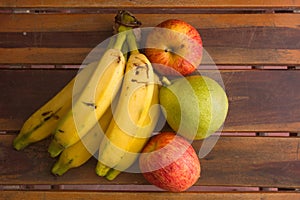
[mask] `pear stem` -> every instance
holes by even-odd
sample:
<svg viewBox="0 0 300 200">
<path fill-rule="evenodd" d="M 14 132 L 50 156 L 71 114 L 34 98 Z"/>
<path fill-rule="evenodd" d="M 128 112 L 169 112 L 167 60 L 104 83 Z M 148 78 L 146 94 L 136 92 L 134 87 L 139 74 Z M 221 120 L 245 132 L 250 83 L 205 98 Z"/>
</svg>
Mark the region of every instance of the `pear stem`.
<svg viewBox="0 0 300 200">
<path fill-rule="evenodd" d="M 171 82 L 167 77 L 163 76 L 161 82 L 162 82 L 164 86 L 170 86 L 172 83 Z"/>
</svg>

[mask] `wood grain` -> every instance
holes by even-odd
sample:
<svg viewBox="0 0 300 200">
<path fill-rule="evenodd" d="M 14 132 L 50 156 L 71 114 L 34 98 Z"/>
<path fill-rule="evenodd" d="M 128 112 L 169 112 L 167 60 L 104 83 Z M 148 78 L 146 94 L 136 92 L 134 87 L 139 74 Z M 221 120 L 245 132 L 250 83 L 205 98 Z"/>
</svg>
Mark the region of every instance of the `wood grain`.
<svg viewBox="0 0 300 200">
<path fill-rule="evenodd" d="M 99 13 L 95 14 L 91 13 L 76 13 L 68 14 L 64 13 L 44 14 L 43 13 L 39 14 L 0 14 L 1 26 L 0 32 L 78 32 L 88 32 L 111 31 L 116 12 L 103 14 Z M 300 16 L 296 14 L 289 14 L 287 13 L 277 14 L 218 14 L 214 13 L 210 14 L 168 14 L 166 11 L 164 15 L 155 13 L 151 14 L 142 14 L 134 12 L 133 13 L 142 23 L 142 27 L 151 27 L 155 26 L 164 20 L 170 18 L 181 19 L 191 24 L 198 29 L 227 28 L 263 27 L 270 27 L 274 28 L 278 27 L 299 29 L 299 24 Z"/>
<path fill-rule="evenodd" d="M 237 132 L 241 131 L 262 132 L 274 132 L 278 131 L 289 132 L 300 132 L 300 96 L 299 92 L 300 84 L 300 71 L 296 70 L 207 70 L 209 71 L 199 70 L 202 75 L 210 76 L 224 86 L 229 100 L 229 112 L 224 126 L 223 131 Z M 42 105 L 63 87 L 77 72 L 77 70 L 56 69 L 44 70 L 40 69 L 32 70 L 25 70 L 19 69 L 9 70 L 1 69 L 0 74 L 0 92 L 1 96 L 0 101 L 0 130 L 6 130 L 10 131 L 19 130 L 26 119 L 37 109 Z"/>
<path fill-rule="evenodd" d="M 210 61 L 206 56 L 203 60 L 203 64 L 211 64 L 212 62 L 222 65 L 299 65 L 300 61 L 300 45 L 299 41 L 300 31 L 299 26 L 300 16 L 293 14 L 277 14 L 273 15 L 265 14 L 191 14 L 184 15 L 183 19 L 195 26 L 202 36 L 204 48 L 209 53 Z M 0 63 L 5 64 L 80 64 L 90 52 L 95 47 L 110 36 L 111 36 L 113 15 L 99 14 L 69 14 L 37 15 L 27 14 L 29 15 L 1 14 L 3 27 L 0 33 Z M 166 15 L 166 18 L 158 14 L 154 14 L 150 16 L 142 13 L 137 16 L 144 22 L 143 27 L 149 27 L 154 26 L 163 20 L 172 17 L 180 17 L 180 15 Z"/>
<path fill-rule="evenodd" d="M 244 186 L 267 187 L 296 188 L 300 188 L 300 174 L 299 170 L 300 164 L 300 152 L 299 150 L 300 138 L 282 137 L 284 138 L 252 137 L 220 137 L 217 143 L 209 154 L 200 160 L 201 164 L 201 177 L 194 186 L 204 185 L 217 186 Z M 109 181 L 96 175 L 95 168 L 97 161 L 94 157 L 83 166 L 71 170 L 60 177 L 53 176 L 50 171 L 55 161 L 47 152 L 47 147 L 50 141 L 47 140 L 34 144 L 22 151 L 18 152 L 11 145 L 12 141 L 15 135 L 0 135 L 0 163 L 1 161 L 0 170 L 0 185 L 39 184 L 59 185 L 61 184 L 88 185 L 92 184 L 97 185 L 150 185 L 140 173 L 122 173 L 118 178 L 113 181 Z M 202 144 L 202 141 L 193 142 L 193 146 L 198 154 Z M 273 152 L 276 148 L 276 153 Z"/>
<path fill-rule="evenodd" d="M 274 49 L 279 49 L 300 50 L 300 43 L 295 42 L 298 38 L 300 33 L 300 29 L 285 27 L 232 27 L 230 28 L 200 28 L 198 30 L 201 35 L 205 48 L 212 48 L 219 47 L 237 49 L 257 49 L 258 51 Z M 105 31 L 83 32 L 28 32 L 24 33 L 14 32 L 6 32 L 0 33 L 0 38 L 4 38 L 1 44 L 2 48 L 74 48 L 93 48 L 101 42 L 112 36 L 112 31 L 104 30 Z M 142 39 L 141 45 L 143 45 L 146 40 L 146 34 L 148 30 L 144 29 L 144 36 Z M 271 33 L 273 37 L 269 37 Z"/>
<path fill-rule="evenodd" d="M 195 26 L 201 34 L 205 49 L 214 61 L 205 56 L 202 64 L 235 65 L 271 65 L 300 66 L 300 15 L 295 13 L 266 14 L 265 12 L 290 12 L 300 9 L 300 0 L 245 1 L 237 0 L 204 0 L 200 1 L 188 0 L 144 0 L 140 1 L 132 0 L 116 0 L 106 1 L 102 0 L 70 1 L 47 0 L 39 1 L 27 0 L 17 1 L 1 0 L 0 5 L 0 12 L 8 12 L 0 15 L 0 64 L 16 65 L 45 64 L 80 64 L 95 46 L 111 35 L 113 19 L 117 10 L 126 9 L 134 13 L 143 23 L 143 27 L 151 27 L 168 18 L 180 18 Z M 214 71 L 201 71 L 202 74 L 215 78 L 224 85 L 229 98 L 230 109 L 223 131 L 231 132 L 231 136 L 222 136 L 209 154 L 201 159 L 202 173 L 195 187 L 208 186 L 223 186 L 300 188 L 300 137 L 241 137 L 233 133 L 240 132 L 300 132 L 300 70 L 221 70 L 221 75 Z M 282 199 L 295 200 L 300 198 L 300 192 L 199 192 L 191 191 L 179 194 L 158 191 L 150 192 L 142 187 L 150 185 L 140 173 L 122 173 L 116 180 L 111 182 L 96 176 L 94 171 L 97 161 L 93 158 L 83 166 L 70 171 L 62 177 L 53 176 L 50 172 L 55 160 L 48 155 L 47 150 L 50 138 L 30 146 L 23 151 L 18 152 L 12 148 L 12 141 L 25 120 L 59 90 L 76 74 L 77 70 L 66 70 L 60 69 L 46 70 L 40 69 L 32 70 L 16 69 L 12 70 L 0 69 L 0 199 L 30 199 L 34 200 L 45 199 L 49 200 L 60 199 L 86 199 L 90 200 L 101 199 L 199 199 L 210 200 L 214 199 L 277 200 Z M 78 188 L 82 185 L 105 186 L 111 186 L 115 191 L 59 191 L 55 190 L 39 191 L 3 191 L 1 186 L 25 185 L 29 188 L 35 185 L 51 185 L 58 189 L 60 185 L 70 185 Z M 117 191 L 124 185 L 129 186 L 139 185 L 140 192 Z M 203 146 L 203 141 L 195 141 L 193 146 L 197 152 Z M 104 49 L 101 49 L 92 55 L 96 58 Z M 15 14 L 27 10 L 30 12 L 26 14 Z"/>
<path fill-rule="evenodd" d="M 108 200 L 112 199 L 117 200 L 134 200 L 134 199 L 138 200 L 142 199 L 146 200 L 150 200 L 154 199 L 159 200 L 163 200 L 167 199 L 172 200 L 184 200 L 188 199 L 193 200 L 230 200 L 234 199 L 253 200 L 283 200 L 281 199 L 290 200 L 298 200 L 300 195 L 299 193 L 293 192 L 260 192 L 262 193 L 254 192 L 218 192 L 214 193 L 210 192 L 197 192 L 179 193 L 157 192 L 98 192 L 94 191 L 90 192 L 83 191 L 77 192 L 79 191 L 2 191 L 0 194 L 0 198 L 8 200 L 30 199 L 33 200 L 52 200 L 71 199 L 78 200 L 82 199 L 89 200 L 96 200 L 100 199 L 104 200 Z"/>
<path fill-rule="evenodd" d="M 15 1 L 4 0 L 0 2 L 0 7 L 14 8 L 17 7 L 38 7 L 46 7 L 46 8 L 50 7 L 87 8 L 114 8 L 118 9 L 135 8 L 174 8 L 295 8 L 300 7 L 300 2 L 297 0 L 285 0 L 287 1 L 276 0 L 265 2 L 258 0 L 249 1 L 233 0 L 227 1 L 225 2 L 221 0 L 209 1 L 211 0 L 204 0 L 200 2 L 191 0 L 172 0 L 166 1 L 160 0 L 156 0 L 148 1 L 150 0 L 137 1 L 125 0 L 127 1 L 113 0 L 109 1 L 101 0 L 92 0 L 80 1 L 78 0 L 68 1 L 51 0 L 35 1 L 31 0 Z"/>
<path fill-rule="evenodd" d="M 300 49 L 256 49 L 221 47 L 209 47 L 205 48 L 207 56 L 203 58 L 202 65 L 223 65 L 256 66 L 272 65 L 277 66 L 283 65 L 294 66 L 298 66 L 300 63 Z M 32 48 L 0 48 L 0 63 L 10 65 L 47 65 L 51 64 L 58 65 L 64 64 L 67 65 L 71 65 L 75 64 L 80 65 L 90 53 L 96 49 L 90 48 Z"/>
<path fill-rule="evenodd" d="M 6 127 L 0 128 L 2 129 L 12 130 L 16 128 L 19 129 L 21 124 L 23 123 L 26 118 L 38 108 L 44 104 L 53 96 L 59 91 L 76 75 L 77 71 L 75 70 L 29 70 L 14 70 L 2 71 L 1 69 L 0 76 L 0 89 L 1 93 L 0 108 L 0 112 L 2 117 L 0 117 L 0 124 L 6 124 Z"/>
</svg>

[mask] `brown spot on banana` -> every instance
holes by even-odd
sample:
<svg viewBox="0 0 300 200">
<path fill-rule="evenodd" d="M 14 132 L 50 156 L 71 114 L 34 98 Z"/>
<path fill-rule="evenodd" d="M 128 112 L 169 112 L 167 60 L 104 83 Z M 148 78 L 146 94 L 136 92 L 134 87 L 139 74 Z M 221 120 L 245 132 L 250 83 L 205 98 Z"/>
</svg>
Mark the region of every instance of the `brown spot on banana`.
<svg viewBox="0 0 300 200">
<path fill-rule="evenodd" d="M 132 64 L 136 67 L 135 71 L 135 75 L 139 75 L 139 69 L 146 69 L 146 75 L 148 79 L 149 77 L 149 67 L 147 63 L 143 63 L 143 65 L 140 65 L 136 63 L 134 63 Z"/>
<path fill-rule="evenodd" d="M 119 63 L 121 62 L 121 56 L 118 56 L 117 60 L 118 58 L 117 63 Z"/>
<path fill-rule="evenodd" d="M 48 111 L 44 112 L 40 115 L 45 116 L 46 116 L 54 112 L 52 111 Z"/>
<path fill-rule="evenodd" d="M 45 122 L 49 120 L 51 117 L 52 119 L 52 115 L 49 116 L 44 118 L 43 121 Z"/>
<path fill-rule="evenodd" d="M 148 82 L 146 81 L 139 81 L 135 79 L 131 79 L 131 82 L 135 82 L 139 84 L 143 84 L 148 85 Z"/>
<path fill-rule="evenodd" d="M 83 102 L 81 102 L 87 106 L 94 107 L 92 108 L 97 109 L 97 105 L 94 104 L 96 103 Z"/>
<path fill-rule="evenodd" d="M 61 107 L 59 108 L 54 112 L 52 111 L 47 111 L 41 114 L 41 115 L 45 117 L 43 120 L 45 122 L 52 118 L 52 117 L 57 120 L 60 118 L 57 114 L 57 112 L 58 112 L 63 108 Z"/>
</svg>

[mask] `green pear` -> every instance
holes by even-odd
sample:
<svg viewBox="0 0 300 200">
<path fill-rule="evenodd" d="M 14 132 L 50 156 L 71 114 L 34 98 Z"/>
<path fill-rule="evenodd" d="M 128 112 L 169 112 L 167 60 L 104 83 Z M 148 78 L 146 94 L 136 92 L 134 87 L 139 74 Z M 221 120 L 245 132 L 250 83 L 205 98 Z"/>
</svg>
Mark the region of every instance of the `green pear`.
<svg viewBox="0 0 300 200">
<path fill-rule="evenodd" d="M 167 122 L 174 131 L 188 139 L 193 140 L 203 139 L 209 136 L 221 128 L 226 118 L 228 110 L 228 98 L 223 88 L 214 80 L 208 77 L 199 75 L 194 75 L 175 79 L 170 83 L 161 87 L 160 92 L 160 103 L 163 108 L 163 114 L 165 115 Z"/>
</svg>

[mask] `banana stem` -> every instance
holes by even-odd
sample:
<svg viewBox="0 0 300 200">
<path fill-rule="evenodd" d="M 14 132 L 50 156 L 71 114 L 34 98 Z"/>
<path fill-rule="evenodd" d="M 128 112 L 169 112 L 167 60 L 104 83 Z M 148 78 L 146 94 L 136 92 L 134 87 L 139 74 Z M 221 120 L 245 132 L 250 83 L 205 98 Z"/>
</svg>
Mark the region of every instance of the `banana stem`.
<svg viewBox="0 0 300 200">
<path fill-rule="evenodd" d="M 126 32 L 121 31 L 117 36 L 116 41 L 113 47 L 114 49 L 118 49 L 121 50 L 124 43 L 126 39 Z"/>
<path fill-rule="evenodd" d="M 122 49 L 122 45 L 126 38 L 127 37 L 126 34 L 128 34 L 131 46 L 129 45 L 132 52 L 138 53 L 138 51 L 135 51 L 138 49 L 137 46 L 135 39 L 135 37 L 132 31 L 132 29 L 140 26 L 141 24 L 141 22 L 136 19 L 130 12 L 122 10 L 121 12 L 120 10 L 115 18 L 115 28 L 119 34 L 117 38 L 117 40 L 114 46 L 114 48 Z M 123 33 L 125 31 L 127 32 L 125 32 L 123 36 Z"/>
<path fill-rule="evenodd" d="M 130 50 L 132 54 L 138 54 L 139 52 L 138 47 L 134 33 L 132 29 L 128 31 L 127 40 L 128 45 Z"/>
</svg>

